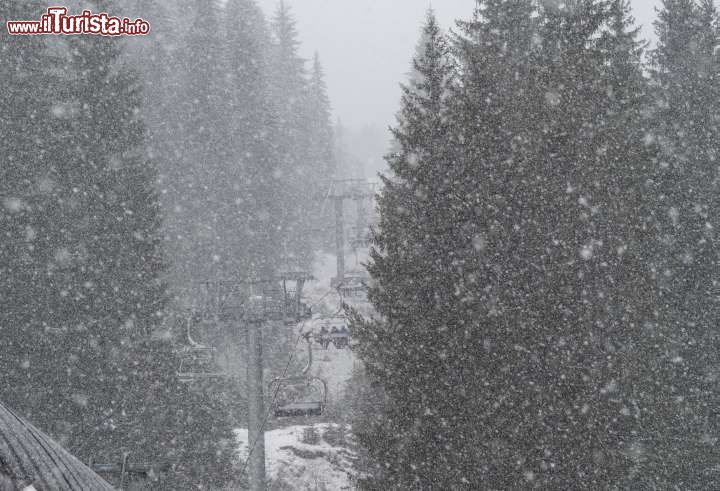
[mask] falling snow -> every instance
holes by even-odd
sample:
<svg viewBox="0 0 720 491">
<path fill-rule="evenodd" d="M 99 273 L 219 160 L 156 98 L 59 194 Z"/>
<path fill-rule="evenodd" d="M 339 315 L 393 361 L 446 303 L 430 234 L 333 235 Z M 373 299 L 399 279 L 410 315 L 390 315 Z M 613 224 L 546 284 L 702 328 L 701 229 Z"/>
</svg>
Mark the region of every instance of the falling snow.
<svg viewBox="0 0 720 491">
<path fill-rule="evenodd" d="M 149 36 L 11 35 L 12 20 L 39 20 L 44 7 L 34 2 L 4 2 L 0 34 L 0 420 L 0 489 L 663 489 L 716 489 L 720 467 L 718 320 L 720 316 L 718 267 L 720 115 L 718 43 L 720 15 L 711 1 L 493 0 L 440 2 L 424 14 L 422 2 L 400 0 L 372 9 L 368 1 L 294 2 L 247 0 L 106 3 L 90 0 L 82 7 L 151 22 Z"/>
</svg>

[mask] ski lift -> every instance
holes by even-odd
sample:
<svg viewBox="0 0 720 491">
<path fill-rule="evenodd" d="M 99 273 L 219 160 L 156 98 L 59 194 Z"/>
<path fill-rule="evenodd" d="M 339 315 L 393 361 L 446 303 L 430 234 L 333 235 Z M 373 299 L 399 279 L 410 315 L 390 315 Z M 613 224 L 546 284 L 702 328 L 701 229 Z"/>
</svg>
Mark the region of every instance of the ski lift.
<svg viewBox="0 0 720 491">
<path fill-rule="evenodd" d="M 335 348 L 340 349 L 349 348 L 349 334 L 346 327 L 343 325 L 339 330 L 333 331 L 331 330 L 330 336 L 335 347 Z"/>
<path fill-rule="evenodd" d="M 186 348 L 181 354 L 180 366 L 177 374 L 180 382 L 187 383 L 203 380 L 208 380 L 224 378 L 227 374 L 216 369 L 215 352 L 215 347 L 200 347 Z"/>
<path fill-rule="evenodd" d="M 280 280 L 281 284 L 279 289 L 276 293 L 277 297 L 282 299 L 282 309 L 283 319 L 286 324 L 291 325 L 312 318 L 312 313 L 311 308 L 301 301 L 302 297 L 302 290 L 305 282 L 314 279 L 311 275 L 297 268 L 288 268 L 280 274 Z"/>
<path fill-rule="evenodd" d="M 323 350 L 327 350 L 329 345 L 331 341 L 330 334 L 326 323 L 321 326 L 320 332 L 313 335 L 313 339 L 320 345 Z"/>
<path fill-rule="evenodd" d="M 308 375 L 312 362 L 312 345 L 309 332 L 304 337 L 308 345 L 308 362 L 301 372 L 300 376 L 273 379 L 269 385 L 269 393 L 278 395 L 279 399 L 274 399 L 272 409 L 275 417 L 320 416 L 323 412 L 327 402 L 327 383 L 321 378 Z"/>
<path fill-rule="evenodd" d="M 326 320 L 321 327 L 319 333 L 314 333 L 313 338 L 323 349 L 327 349 L 331 343 L 333 344 L 336 349 L 342 349 L 349 348 L 350 342 L 350 337 L 346 325 L 346 319 L 341 317 L 335 320 L 331 319 Z"/>
<path fill-rule="evenodd" d="M 271 391 L 277 384 L 281 385 L 279 393 L 282 398 L 273 408 L 273 413 L 276 418 L 289 417 L 317 416 L 322 415 L 326 405 L 327 389 L 327 383 L 318 377 L 292 377 L 290 378 L 276 379 L 271 382 Z M 289 390 L 282 391 L 283 387 Z"/>
<path fill-rule="evenodd" d="M 123 452 L 121 461 L 116 463 L 96 463 L 91 461 L 90 468 L 98 474 L 102 476 L 107 476 L 112 481 L 119 481 L 119 488 L 123 489 L 126 483 L 129 484 L 139 481 L 148 481 L 155 475 L 169 472 L 171 465 L 168 461 L 155 465 L 145 462 L 129 462 L 130 452 Z"/>
<path fill-rule="evenodd" d="M 188 345 L 183 348 L 180 352 L 180 365 L 177 374 L 181 383 L 188 383 L 203 380 L 210 380 L 224 378 L 227 374 L 217 369 L 216 354 L 216 348 L 198 343 L 192 339 L 190 331 L 191 321 L 191 317 L 188 317 L 186 324 L 186 336 Z"/>
<path fill-rule="evenodd" d="M 367 272 L 359 269 L 356 269 L 346 272 L 342 281 L 337 283 L 337 287 L 341 295 L 346 298 L 350 298 L 362 300 L 366 299 L 367 295 L 367 283 L 369 279 Z"/>
</svg>

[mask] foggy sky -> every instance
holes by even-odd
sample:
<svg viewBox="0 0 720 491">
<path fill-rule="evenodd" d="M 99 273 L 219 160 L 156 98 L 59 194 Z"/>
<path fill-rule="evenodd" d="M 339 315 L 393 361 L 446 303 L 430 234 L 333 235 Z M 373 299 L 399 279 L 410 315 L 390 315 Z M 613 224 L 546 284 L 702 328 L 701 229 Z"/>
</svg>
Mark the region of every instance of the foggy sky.
<svg viewBox="0 0 720 491">
<path fill-rule="evenodd" d="M 367 124 L 384 127 L 394 123 L 394 115 L 399 106 L 400 91 L 397 84 L 405 80 L 424 17 L 430 2 L 426 0 L 284 0 L 292 9 L 302 41 L 301 54 L 310 60 L 314 51 L 318 50 L 325 69 L 329 92 L 335 115 L 346 125 L 357 128 Z M 443 28 L 453 27 L 456 18 L 470 19 L 475 0 L 437 0 L 431 3 Z M 631 0 L 637 23 L 643 25 L 645 38 L 652 38 L 652 23 L 655 17 L 654 7 L 660 4 L 660 0 Z M 258 0 L 261 6 L 269 17 L 274 11 L 279 0 Z"/>
</svg>

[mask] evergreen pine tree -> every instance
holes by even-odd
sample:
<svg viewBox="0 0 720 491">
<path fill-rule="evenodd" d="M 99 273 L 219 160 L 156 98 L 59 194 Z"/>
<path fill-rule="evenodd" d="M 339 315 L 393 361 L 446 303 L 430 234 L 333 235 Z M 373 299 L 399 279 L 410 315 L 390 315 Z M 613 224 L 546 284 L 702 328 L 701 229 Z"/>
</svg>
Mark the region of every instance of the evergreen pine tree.
<svg viewBox="0 0 720 491">
<path fill-rule="evenodd" d="M 458 473 L 464 470 L 455 450 L 464 447 L 460 440 L 453 438 L 460 426 L 453 418 L 455 408 L 462 405 L 459 394 L 449 386 L 457 368 L 453 337 L 456 319 L 453 307 L 457 306 L 449 284 L 453 279 L 448 273 L 453 257 L 447 233 L 438 233 L 452 224 L 451 205 L 452 170 L 446 102 L 453 73 L 446 41 L 438 26 L 433 13 L 429 11 L 419 57 L 414 60 L 414 68 L 417 74 L 403 90 L 402 108 L 398 116 L 398 126 L 392 131 L 399 149 L 388 157 L 391 175 L 383 179 L 385 186 L 378 204 L 381 220 L 371 256 L 370 272 L 375 282 L 368 295 L 383 321 L 354 321 L 353 334 L 360 342 L 360 355 L 367 367 L 370 376 L 378 380 L 387 398 L 382 419 L 369 423 L 358 437 L 368 449 L 374 466 L 369 473 L 372 477 L 367 484 L 374 488 L 398 488 L 415 487 L 432 482 L 438 486 L 459 481 Z"/>
<path fill-rule="evenodd" d="M 717 13 L 711 1 L 668 0 L 663 2 L 655 25 L 658 38 L 657 48 L 652 52 L 651 70 L 656 105 L 652 111 L 660 154 L 658 164 L 651 175 L 656 186 L 653 211 L 655 239 L 653 246 L 653 264 L 658 295 L 658 315 L 652 334 L 658 346 L 651 366 L 658 378 L 653 396 L 652 436 L 648 436 L 647 472 L 658 486 L 702 487 L 718 458 L 713 442 L 718 430 L 714 408 L 717 403 L 714 387 L 718 340 L 715 323 L 718 313 L 712 297 L 718 285 L 714 273 L 718 260 L 716 249 L 718 220 L 718 194 L 717 161 L 719 140 L 718 101 Z"/>
<path fill-rule="evenodd" d="M 327 87 L 324 77 L 324 73 L 317 51 L 313 60 L 313 66 L 308 86 L 308 98 L 309 126 L 311 158 L 313 166 L 313 178 L 317 179 L 332 175 L 334 171 L 333 146 L 333 138 L 330 103 L 327 93 Z"/>
<path fill-rule="evenodd" d="M 477 450 L 465 452 L 468 468 L 473 461 L 482 468 L 473 479 L 492 487 L 523 487 L 527 477 L 538 473 L 533 464 L 539 451 L 526 445 L 528 441 L 536 441 L 538 436 L 530 433 L 540 427 L 534 408 L 537 402 L 534 380 L 543 355 L 533 352 L 531 332 L 537 328 L 536 314 L 530 301 L 538 286 L 538 256 L 531 253 L 536 244 L 532 230 L 538 224 L 534 213 L 543 183 L 537 169 L 536 149 L 538 144 L 534 129 L 542 124 L 538 112 L 537 73 L 538 16 L 531 1 L 488 1 L 479 3 L 473 21 L 460 24 L 462 36 L 455 37 L 454 45 L 460 64 L 461 82 L 453 95 L 453 116 L 461 144 L 461 171 L 454 184 L 458 192 L 455 273 L 462 314 L 458 336 L 462 336 L 463 365 L 466 371 L 461 379 L 470 397 L 462 418 L 474 422 L 468 436 L 468 446 Z"/>
<path fill-rule="evenodd" d="M 159 231 L 161 217 L 155 188 L 156 170 L 145 151 L 145 132 L 141 114 L 141 85 L 133 69 L 120 63 L 121 47 L 112 38 L 76 38 L 71 44 L 70 72 L 77 77 L 69 86 L 68 101 L 79 113 L 67 121 L 65 153 L 59 157 L 63 164 L 63 183 L 71 196 L 80 195 L 69 209 L 66 235 L 71 259 L 57 265 L 61 273 L 60 298 L 67 299 L 59 306 L 69 324 L 63 345 L 70 357 L 67 379 L 58 381 L 71 399 L 59 406 L 58 420 L 64 422 L 68 445 L 82 458 L 116 460 L 119 451 L 127 451 L 154 464 L 169 460 L 175 471 L 164 484 L 181 483 L 181 487 L 206 482 L 222 485 L 230 479 L 231 451 L 221 443 L 232 439 L 230 422 L 224 408 L 181 386 L 175 374 L 180 362 L 168 340 L 153 340 L 162 318 L 166 299 Z"/>
<path fill-rule="evenodd" d="M 167 262 L 167 283 L 173 293 L 188 285 L 194 271 L 191 268 L 192 234 L 194 224 L 191 212 L 193 196 L 191 185 L 194 172 L 188 164 L 192 159 L 187 143 L 188 102 L 189 98 L 186 81 L 189 63 L 184 54 L 186 30 L 174 27 L 187 21 L 188 13 L 193 11 L 194 0 L 180 0 L 171 4 L 161 3 L 139 7 L 152 22 L 151 35 L 131 44 L 138 50 L 128 55 L 130 59 L 143 62 L 135 63 L 144 82 L 143 99 L 143 118 L 147 126 L 148 153 L 156 163 L 158 171 L 157 185 L 163 218 L 162 228 L 163 246 Z"/>
<path fill-rule="evenodd" d="M 270 34 L 264 16 L 255 2 L 247 0 L 234 0 L 226 5 L 226 18 L 228 37 L 228 102 L 234 136 L 230 144 L 239 173 L 234 179 L 236 196 L 234 214 L 241 217 L 241 228 L 246 231 L 243 244 L 238 244 L 234 253 L 243 259 L 243 272 L 262 276 L 272 273 L 279 250 L 268 250 L 267 244 L 277 244 L 279 240 L 277 229 L 273 222 L 281 213 L 282 206 L 276 184 L 276 175 L 280 169 L 280 153 L 284 143 L 280 141 L 278 115 L 279 111 L 272 97 L 270 74 Z"/>
<path fill-rule="evenodd" d="M 571 481 L 602 483 L 623 481 L 633 463 L 629 446 L 636 427 L 630 410 L 635 394 L 627 369 L 636 363 L 634 349 L 641 338 L 642 315 L 633 311 L 652 300 L 644 286 L 642 226 L 636 210 L 649 157 L 643 149 L 641 116 L 645 90 L 639 66 L 639 45 L 632 30 L 625 6 L 616 2 L 578 0 L 541 9 L 534 97 L 535 145 L 533 165 L 525 181 L 532 182 L 531 193 L 524 197 L 528 221 L 522 231 L 526 238 L 520 256 L 537 266 L 519 290 L 526 295 L 520 313 L 528 324 L 519 333 L 528 353 L 520 360 L 521 374 L 514 385 L 536 387 L 534 395 L 524 395 L 525 417 L 520 416 L 524 438 L 536 442 L 534 449 L 526 448 L 527 464 L 536 481 L 552 487 Z"/>
<path fill-rule="evenodd" d="M 25 260 L 23 272 L 31 278 L 32 291 L 24 290 L 25 308 L 33 317 L 10 322 L 18 330 L 7 338 L 23 340 L 13 351 L 15 366 L 3 383 L 16 408 L 52 434 L 81 459 L 117 461 L 126 450 L 138 461 L 161 463 L 168 459 L 176 471 L 165 484 L 173 488 L 212 482 L 219 486 L 230 480 L 231 448 L 221 443 L 232 439 L 227 419 L 218 418 L 217 404 L 199 398 L 180 385 L 175 375 L 179 362 L 169 342 L 152 338 L 162 319 L 165 301 L 159 233 L 160 219 L 153 162 L 147 158 L 141 108 L 141 86 L 133 69 L 121 63 L 121 44 L 115 39 L 96 37 L 72 38 L 51 63 L 45 59 L 45 66 L 63 74 L 55 85 L 38 70 L 36 100 L 16 99 L 39 113 L 23 118 L 18 106 L 16 123 L 49 120 L 48 128 L 35 123 L 38 134 L 9 127 L 3 142 L 22 147 L 25 135 L 31 136 L 37 160 L 23 159 L 24 169 L 10 165 L 2 170 L 25 173 L 28 185 L 23 196 L 12 194 L 6 200 L 16 219 L 31 207 L 43 221 L 29 217 L 22 227 L 27 238 L 16 246 L 37 244 L 38 260 Z M 28 87 L 23 73 L 39 69 L 33 64 L 12 63 L 13 56 L 26 58 L 33 49 L 41 53 L 42 45 L 27 42 L 44 38 L 26 38 L 27 52 L 6 50 L 8 64 L 17 67 L 6 87 L 23 94 Z M 24 13 L 19 18 L 31 18 L 35 14 Z M 48 139 L 47 149 L 42 142 L 42 135 Z"/>
<path fill-rule="evenodd" d="M 180 107 L 182 140 L 181 148 L 171 180 L 174 184 L 172 191 L 177 194 L 169 228 L 173 233 L 169 248 L 175 258 L 173 272 L 176 277 L 174 281 L 181 289 L 192 290 L 187 296 L 197 297 L 200 293 L 195 286 L 197 282 L 220 278 L 236 272 L 237 268 L 233 262 L 234 258 L 223 245 L 238 230 L 223 221 L 236 215 L 231 212 L 237 196 L 231 189 L 237 175 L 238 164 L 230 156 L 228 141 L 232 140 L 229 112 L 225 107 L 227 62 L 222 44 L 221 9 L 215 0 L 196 0 L 191 28 L 178 55 L 178 63 L 183 71 L 182 102 Z"/>
<path fill-rule="evenodd" d="M 0 114 L 0 197 L 0 332 L 5 344 L 0 361 L 0 400 L 35 422 L 41 419 L 40 414 L 48 410 L 39 399 L 41 394 L 48 391 L 48 385 L 44 382 L 45 370 L 55 371 L 43 363 L 47 349 L 52 349 L 46 342 L 48 317 L 45 311 L 48 299 L 46 283 L 51 278 L 46 266 L 55 254 L 53 242 L 57 220 L 55 175 L 51 154 L 53 146 L 53 114 L 58 114 L 63 108 L 56 99 L 60 82 L 50 68 L 59 63 L 46 47 L 45 38 L 34 36 L 10 36 L 5 27 L 7 20 L 33 19 L 47 7 L 33 1 L 20 3 L 5 1 L 0 3 L 0 62 L 4 68 L 0 74 Z"/>
<path fill-rule="evenodd" d="M 335 144 L 335 138 L 331 121 L 331 111 L 323 69 L 317 51 L 314 57 L 312 70 L 307 89 L 307 101 L 308 119 L 307 123 L 308 143 L 308 160 L 310 164 L 310 174 L 304 178 L 307 183 L 325 183 L 336 173 Z M 325 229 L 329 223 L 333 223 L 332 206 L 322 205 L 318 200 L 309 204 L 314 213 L 311 214 L 309 225 L 315 240 L 312 245 L 315 250 L 330 243 L 321 239 L 318 241 L 316 237 L 323 237 L 316 231 Z"/>
<path fill-rule="evenodd" d="M 281 214 L 278 218 L 283 231 L 281 251 L 285 256 L 294 257 L 303 267 L 308 268 L 312 260 L 311 242 L 310 238 L 312 225 L 309 219 L 309 210 L 314 206 L 312 193 L 307 192 L 311 188 L 315 162 L 311 161 L 312 151 L 310 147 L 308 93 L 307 73 L 304 60 L 299 55 L 298 50 L 299 44 L 295 21 L 290 9 L 281 1 L 271 22 L 273 37 L 273 49 L 270 74 L 272 100 L 275 110 L 279 165 L 276 170 L 275 195 L 282 205 Z"/>
<path fill-rule="evenodd" d="M 382 220 L 370 271 L 377 283 L 370 297 L 384 321 L 354 324 L 369 371 L 382 385 L 386 423 L 365 423 L 360 439 L 368 445 L 372 461 L 384 464 L 371 484 L 405 485 L 480 483 L 490 487 L 515 488 L 532 484 L 555 488 L 567 482 L 631 483 L 639 427 L 633 413 L 638 405 L 648 408 L 640 379 L 632 372 L 645 361 L 643 322 L 651 314 L 653 298 L 643 263 L 648 227 L 637 213 L 647 204 L 641 199 L 654 148 L 645 144 L 646 85 L 640 67 L 641 48 L 625 3 L 581 0 L 534 10 L 532 2 L 481 2 L 472 22 L 459 24 L 463 34 L 453 39 L 460 75 L 440 119 L 431 118 L 408 99 L 422 107 L 423 97 L 405 98 L 400 128 L 395 135 L 401 151 L 389 159 L 395 179 L 388 180 L 380 204 Z M 439 142 L 432 138 L 432 122 L 447 132 Z M 410 147 L 419 155 L 399 158 Z M 416 69 L 413 79 L 423 81 L 423 70 Z"/>
</svg>

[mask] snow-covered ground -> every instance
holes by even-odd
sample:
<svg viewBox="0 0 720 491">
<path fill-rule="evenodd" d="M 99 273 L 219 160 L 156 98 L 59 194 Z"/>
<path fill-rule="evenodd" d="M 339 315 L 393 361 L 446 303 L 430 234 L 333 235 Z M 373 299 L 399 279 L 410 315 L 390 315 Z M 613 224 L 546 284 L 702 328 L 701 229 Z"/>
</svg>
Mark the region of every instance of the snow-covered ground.
<svg viewBox="0 0 720 491">
<path fill-rule="evenodd" d="M 318 424 L 310 426 L 290 426 L 265 432 L 266 460 L 266 468 L 267 476 L 273 487 L 288 486 L 292 489 L 303 490 L 346 490 L 355 489 L 355 478 L 352 470 L 355 453 L 352 449 L 352 438 L 347 429 L 335 424 Z M 247 458 L 248 446 L 248 434 L 246 429 L 237 429 L 235 432 L 238 444 L 238 455 L 242 462 Z"/>
</svg>

